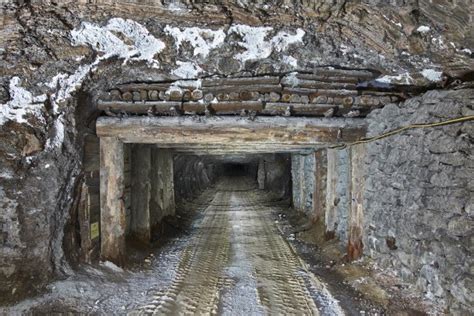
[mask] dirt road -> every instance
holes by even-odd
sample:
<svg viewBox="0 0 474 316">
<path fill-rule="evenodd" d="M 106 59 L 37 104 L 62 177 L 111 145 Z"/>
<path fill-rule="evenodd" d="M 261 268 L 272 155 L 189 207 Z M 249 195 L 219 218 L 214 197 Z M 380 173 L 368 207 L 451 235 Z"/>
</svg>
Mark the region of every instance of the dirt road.
<svg viewBox="0 0 474 316">
<path fill-rule="evenodd" d="M 162 288 L 150 294 L 149 302 L 130 314 L 214 314 L 233 315 L 278 314 L 343 315 L 341 308 L 324 286 L 308 269 L 289 244 L 279 233 L 271 214 L 273 208 L 270 195 L 256 189 L 254 183 L 245 178 L 226 178 L 219 183 L 210 204 L 206 207 L 201 218 L 197 223 L 190 241 L 182 252 L 174 279 L 166 288 Z"/>
</svg>

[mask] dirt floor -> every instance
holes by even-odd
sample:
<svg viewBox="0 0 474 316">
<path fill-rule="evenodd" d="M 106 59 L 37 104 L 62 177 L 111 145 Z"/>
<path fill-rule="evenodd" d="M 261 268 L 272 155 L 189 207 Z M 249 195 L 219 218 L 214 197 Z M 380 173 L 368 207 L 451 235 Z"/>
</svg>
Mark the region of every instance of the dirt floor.
<svg viewBox="0 0 474 316">
<path fill-rule="evenodd" d="M 52 283 L 45 294 L 0 309 L 0 314 L 43 313 L 134 314 L 212 314 L 235 315 L 284 314 L 341 315 L 410 315 L 423 314 L 424 305 L 419 305 L 420 312 L 412 308 L 416 300 L 401 299 L 401 292 L 386 290 L 392 287 L 384 278 L 372 278 L 376 273 L 364 262 L 347 264 L 336 241 L 326 242 L 321 234 L 321 229 L 303 216 L 288 208 L 288 202 L 275 199 L 272 194 L 256 189 L 254 181 L 247 178 L 225 178 L 193 201 L 184 205 L 175 219 L 168 219 L 170 226 L 174 227 L 172 236 L 149 249 L 132 252 L 130 263 L 125 270 L 109 262 L 103 262 L 97 265 L 83 265 L 69 278 Z"/>
</svg>

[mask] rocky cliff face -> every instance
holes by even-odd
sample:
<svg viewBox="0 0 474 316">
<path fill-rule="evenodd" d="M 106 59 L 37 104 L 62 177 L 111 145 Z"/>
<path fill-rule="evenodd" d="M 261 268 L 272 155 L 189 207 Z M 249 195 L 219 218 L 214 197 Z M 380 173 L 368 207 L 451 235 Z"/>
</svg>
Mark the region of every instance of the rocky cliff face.
<svg viewBox="0 0 474 316">
<path fill-rule="evenodd" d="M 97 112 L 96 103 L 99 93 L 119 83 L 173 79 L 193 80 L 214 75 L 224 76 L 287 73 L 298 70 L 311 71 L 320 66 L 369 69 L 380 73 L 378 83 L 399 83 L 433 88 L 454 85 L 470 78 L 473 69 L 472 48 L 474 44 L 471 1 L 386 1 L 239 1 L 235 3 L 230 1 L 63 1 L 33 1 L 1 1 L 0 60 L 0 196 L 2 211 L 0 215 L 0 296 L 6 300 L 37 290 L 52 277 L 67 274 L 69 269 L 63 254 L 64 227 L 70 218 L 75 189 L 83 180 L 82 152 L 84 136 L 93 132 Z"/>
</svg>

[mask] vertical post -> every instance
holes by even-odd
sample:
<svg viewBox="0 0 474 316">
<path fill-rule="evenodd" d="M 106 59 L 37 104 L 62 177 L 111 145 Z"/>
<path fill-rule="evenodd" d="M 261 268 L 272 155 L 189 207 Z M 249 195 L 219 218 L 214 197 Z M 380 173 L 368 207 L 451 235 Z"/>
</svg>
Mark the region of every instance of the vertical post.
<svg viewBox="0 0 474 316">
<path fill-rule="evenodd" d="M 299 168 L 298 172 L 299 188 L 300 189 L 299 194 L 299 210 L 305 213 L 306 213 L 306 187 L 305 176 L 306 156 L 302 155 L 299 155 Z"/>
<path fill-rule="evenodd" d="M 171 150 L 160 149 L 158 153 L 157 161 L 158 169 L 158 178 L 159 204 L 164 216 L 171 215 L 175 215 L 175 207 L 174 184 L 174 180 L 173 157 Z"/>
<path fill-rule="evenodd" d="M 351 157 L 351 197 L 350 204 L 349 227 L 348 258 L 353 260 L 358 258 L 362 255 L 363 247 L 362 239 L 363 231 L 363 202 L 364 182 L 365 168 L 364 164 L 365 150 L 365 145 L 356 145 L 351 147 L 350 153 Z"/>
<path fill-rule="evenodd" d="M 150 208 L 151 186 L 150 178 L 151 168 L 151 149 L 149 145 L 135 144 L 132 149 L 131 164 L 131 233 L 136 239 L 143 243 L 149 243 L 151 239 L 150 214 Z"/>
<path fill-rule="evenodd" d="M 101 216 L 101 256 L 103 260 L 108 260 L 118 264 L 122 264 L 125 256 L 125 244 L 126 216 L 123 198 L 124 194 L 124 148 L 123 144 L 119 139 L 111 137 L 104 137 L 100 139 L 100 194 Z"/>
<path fill-rule="evenodd" d="M 160 150 L 156 148 L 153 148 L 151 154 L 151 189 L 150 212 L 150 218 L 152 230 L 153 229 L 157 228 L 163 216 L 163 211 L 161 203 L 161 196 L 159 182 L 159 178 L 160 168 L 158 159 L 160 152 Z"/>
<path fill-rule="evenodd" d="M 326 230 L 326 239 L 331 239 L 335 237 L 336 226 L 338 221 L 337 215 L 337 210 L 336 206 L 337 196 L 336 189 L 337 191 L 338 174 L 337 167 L 338 155 L 337 150 L 333 149 L 327 149 L 327 172 L 326 195 L 325 222 Z"/>
<path fill-rule="evenodd" d="M 260 190 L 266 189 L 265 188 L 265 162 L 263 158 L 260 158 L 258 167 L 257 178 L 258 186 Z"/>
<path fill-rule="evenodd" d="M 325 169 L 324 162 L 322 152 L 320 149 L 313 154 L 315 155 L 314 160 L 314 176 L 315 178 L 313 190 L 313 215 L 315 221 L 324 220 L 324 203 L 323 199 L 325 199 L 324 194 L 323 185 L 324 187 L 324 175 Z"/>
</svg>

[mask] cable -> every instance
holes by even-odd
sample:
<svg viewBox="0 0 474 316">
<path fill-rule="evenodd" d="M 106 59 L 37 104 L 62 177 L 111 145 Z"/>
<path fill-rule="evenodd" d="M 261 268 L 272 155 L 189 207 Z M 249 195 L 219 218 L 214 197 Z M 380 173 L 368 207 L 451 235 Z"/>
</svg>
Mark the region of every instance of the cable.
<svg viewBox="0 0 474 316">
<path fill-rule="evenodd" d="M 435 127 L 453 124 L 463 122 L 474 120 L 474 114 L 469 116 L 460 117 L 452 119 L 445 121 L 434 123 L 414 124 L 399 128 L 374 137 L 366 138 L 348 144 L 344 144 L 330 147 L 328 148 L 335 149 L 343 149 L 355 145 L 367 143 L 395 135 L 407 130 L 411 129 L 422 128 Z"/>
</svg>

